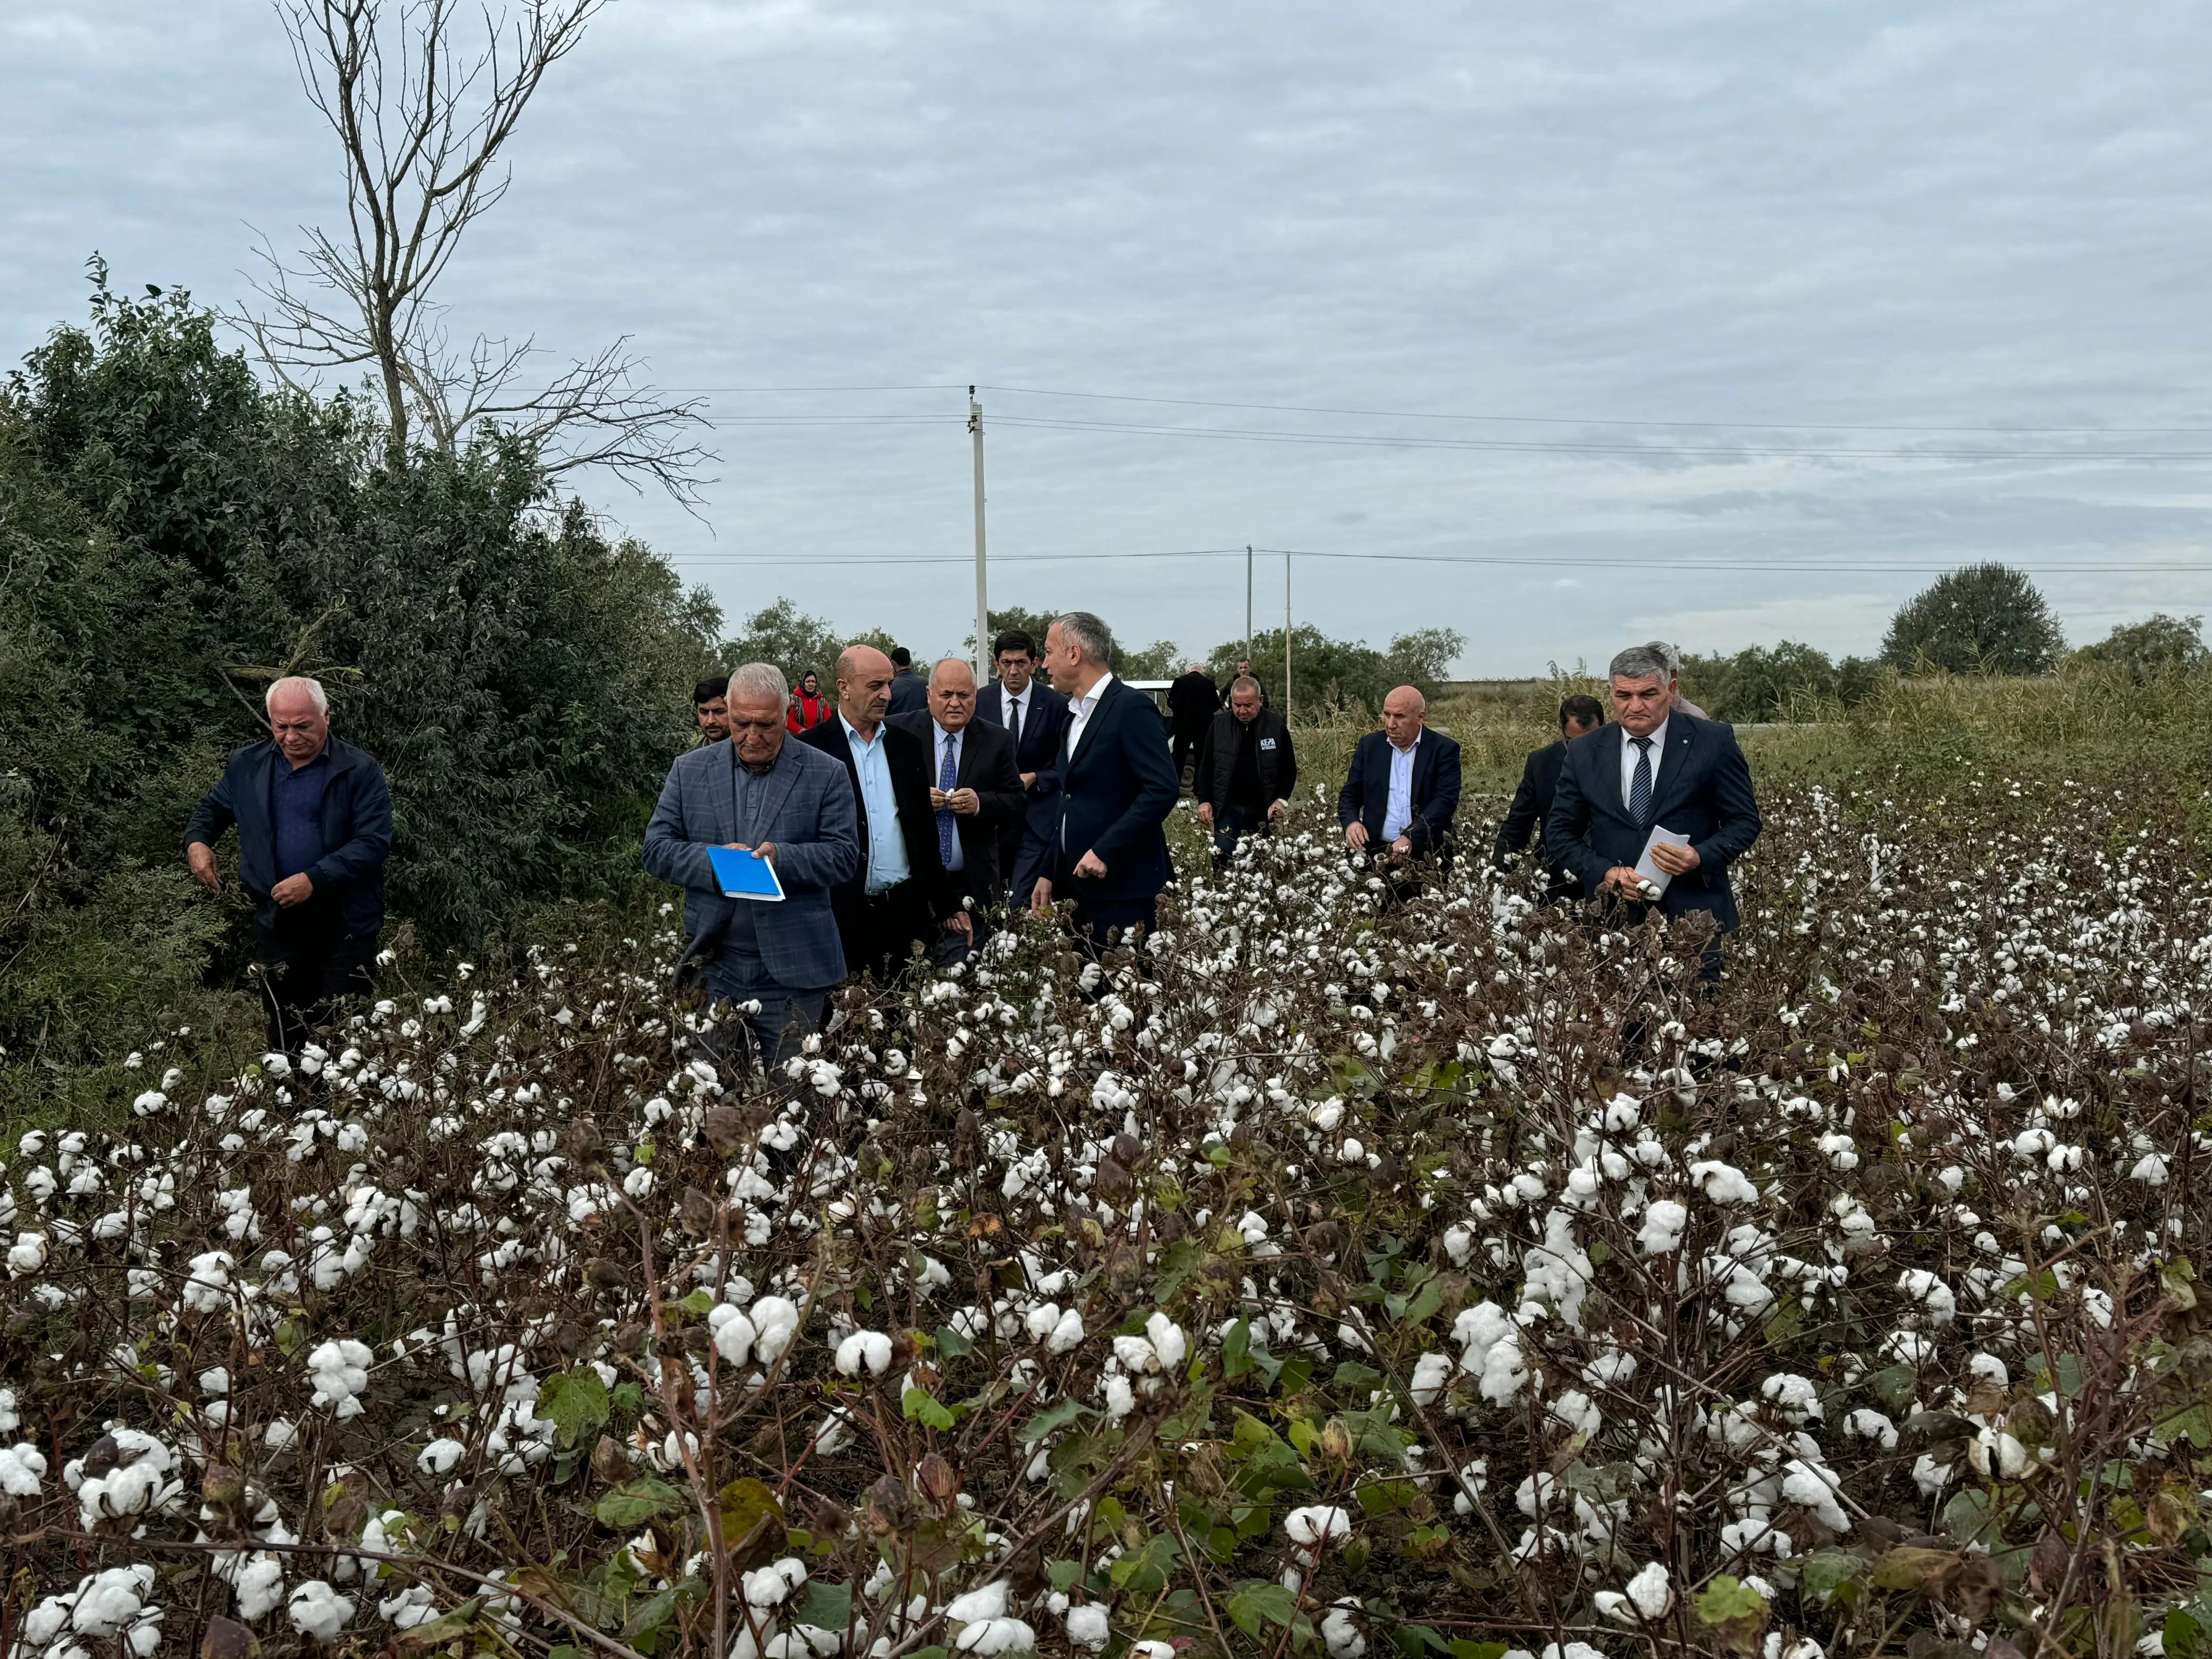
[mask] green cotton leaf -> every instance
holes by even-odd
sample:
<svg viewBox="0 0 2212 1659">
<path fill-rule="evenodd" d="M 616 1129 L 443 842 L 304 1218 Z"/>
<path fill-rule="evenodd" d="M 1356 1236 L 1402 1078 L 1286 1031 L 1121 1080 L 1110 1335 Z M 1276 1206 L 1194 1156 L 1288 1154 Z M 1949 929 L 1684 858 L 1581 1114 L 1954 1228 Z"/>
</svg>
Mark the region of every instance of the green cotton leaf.
<svg viewBox="0 0 2212 1659">
<path fill-rule="evenodd" d="M 602 1497 L 594 1507 L 594 1517 L 605 1525 L 626 1531 L 659 1515 L 673 1512 L 683 1506 L 683 1498 L 673 1487 L 651 1476 L 629 1481 Z"/>
<path fill-rule="evenodd" d="M 1047 1575 L 1054 1590 L 1064 1595 L 1084 1577 L 1085 1569 L 1083 1562 L 1066 1559 L 1057 1559 L 1049 1564 Z"/>
<path fill-rule="evenodd" d="M 955 1359 L 966 1357 L 973 1352 L 973 1343 L 970 1339 L 948 1326 L 939 1330 L 935 1334 L 935 1342 L 939 1351 L 948 1358 Z"/>
<path fill-rule="evenodd" d="M 676 1591 L 670 1588 L 656 1593 L 638 1606 L 623 1626 L 622 1636 L 626 1642 L 635 1643 L 639 1638 L 660 1630 L 673 1620 L 676 1610 Z"/>
<path fill-rule="evenodd" d="M 1339 1364 L 1334 1376 L 1334 1384 L 1338 1387 L 1362 1390 L 1372 1390 L 1383 1382 L 1382 1373 L 1372 1368 L 1355 1362 L 1346 1361 Z"/>
<path fill-rule="evenodd" d="M 467 1600 L 441 1616 L 419 1624 L 397 1634 L 394 1644 L 402 1648 L 431 1649 L 463 1636 L 475 1625 L 482 1611 L 484 1598 L 478 1596 Z"/>
<path fill-rule="evenodd" d="M 1066 1400 L 1033 1416 L 1017 1431 L 1020 1443 L 1032 1444 L 1043 1440 L 1060 1430 L 1077 1422 L 1085 1415 L 1085 1409 L 1078 1401 Z"/>
<path fill-rule="evenodd" d="M 1233 1380 L 1247 1374 L 1253 1369 L 1249 1323 L 1241 1317 L 1231 1325 L 1223 1339 L 1221 1351 L 1224 1378 Z"/>
<path fill-rule="evenodd" d="M 674 1304 L 674 1307 L 696 1318 L 703 1318 L 715 1306 L 714 1296 L 706 1289 L 701 1286 Z"/>
<path fill-rule="evenodd" d="M 2204 1650 L 2203 1624 L 2197 1618 L 2185 1609 L 2177 1608 L 2169 1613 L 2161 1628 L 2164 1659 L 2200 1659 Z"/>
<path fill-rule="evenodd" d="M 1258 1638 L 1264 1622 L 1287 1627 L 1297 1615 L 1297 1598 L 1279 1583 L 1255 1580 L 1239 1589 L 1230 1599 L 1226 1607 L 1231 1619 L 1248 1637 Z"/>
<path fill-rule="evenodd" d="M 902 1414 L 906 1419 L 921 1422 L 926 1426 L 940 1431 L 948 1431 L 953 1427 L 955 1420 L 951 1413 L 926 1389 L 909 1386 L 904 1390 L 902 1401 Z"/>
<path fill-rule="evenodd" d="M 1478 1642 L 1460 1638 L 1452 1640 L 1447 1644 L 1453 1659 L 1502 1659 L 1510 1650 L 1508 1644 L 1503 1642 Z"/>
<path fill-rule="evenodd" d="M 843 1632 L 851 1622 L 853 1591 L 850 1584 L 830 1584 L 818 1579 L 809 1580 L 808 1593 L 794 1614 L 796 1623 L 823 1630 Z"/>
<path fill-rule="evenodd" d="M 1989 1542 L 1994 1534 L 1996 1519 L 1995 1501 L 1990 1493 L 1978 1488 L 1969 1488 L 1958 1493 L 1946 1504 L 1942 1514 L 1945 1530 L 1962 1546 Z"/>
<path fill-rule="evenodd" d="M 1900 1410 L 1917 1394 L 1918 1382 L 1917 1373 L 1911 1365 L 1896 1364 L 1875 1372 L 1864 1379 L 1865 1385 L 1876 1395 L 1892 1412 Z"/>
<path fill-rule="evenodd" d="M 1801 1565 L 1801 1590 L 1815 1598 L 1822 1607 L 1831 1603 L 1840 1589 L 1860 1575 L 1869 1565 L 1865 1558 L 1853 1552 L 1832 1548 L 1818 1550 L 1802 1559 Z"/>
<path fill-rule="evenodd" d="M 1732 1576 L 1720 1573 L 1711 1580 L 1706 1589 L 1695 1598 L 1693 1604 L 1698 1620 L 1710 1626 L 1724 1626 L 1735 1622 L 1757 1620 L 1764 1615 L 1767 1604 L 1756 1590 Z"/>
<path fill-rule="evenodd" d="M 1431 1277 L 1406 1305 L 1401 1316 L 1407 1324 L 1420 1324 L 1434 1316 L 1442 1308 L 1443 1297 L 1441 1280 Z"/>
<path fill-rule="evenodd" d="M 1955 1567 L 1960 1559 L 1957 1552 L 1900 1545 L 1886 1551 L 1875 1565 L 1871 1581 L 1875 1588 L 1887 1590 L 1918 1591 L 1942 1579 Z"/>
<path fill-rule="evenodd" d="M 554 1375 L 542 1385 L 533 1414 L 554 1422 L 561 1445 L 574 1448 L 584 1434 L 605 1425 L 611 1417 L 608 1389 L 595 1371 L 586 1367 Z"/>
</svg>

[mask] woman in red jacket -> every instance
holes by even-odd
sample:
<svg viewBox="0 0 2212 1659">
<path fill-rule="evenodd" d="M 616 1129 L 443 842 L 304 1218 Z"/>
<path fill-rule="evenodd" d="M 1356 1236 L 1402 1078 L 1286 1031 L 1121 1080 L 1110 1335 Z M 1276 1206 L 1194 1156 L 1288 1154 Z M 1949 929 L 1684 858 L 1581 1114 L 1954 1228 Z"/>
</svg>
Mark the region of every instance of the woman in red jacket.
<svg viewBox="0 0 2212 1659">
<path fill-rule="evenodd" d="M 811 671 L 804 674 L 790 698 L 787 723 L 788 732 L 799 734 L 827 720 L 833 706 L 819 694 L 817 676 Z"/>
</svg>

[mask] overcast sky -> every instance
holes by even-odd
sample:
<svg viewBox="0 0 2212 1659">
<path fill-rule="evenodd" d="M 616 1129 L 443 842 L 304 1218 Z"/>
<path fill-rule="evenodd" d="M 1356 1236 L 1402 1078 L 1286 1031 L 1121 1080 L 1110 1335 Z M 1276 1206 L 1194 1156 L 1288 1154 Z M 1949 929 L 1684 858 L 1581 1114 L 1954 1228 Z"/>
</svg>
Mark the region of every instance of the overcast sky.
<svg viewBox="0 0 2212 1659">
<path fill-rule="evenodd" d="M 958 647 L 974 614 L 967 383 L 984 384 L 995 599 L 1100 610 L 1124 636 L 1203 647 L 1243 631 L 1244 561 L 1186 550 L 1298 549 L 1296 614 L 1340 637 L 1456 627 L 1470 674 L 1534 672 L 1658 633 L 1698 651 L 1796 637 L 1837 653 L 1872 651 L 1893 607 L 1948 563 L 2000 557 L 2033 570 L 2077 643 L 2152 611 L 2211 611 L 2212 342 L 2208 342 L 2212 9 L 2185 3 L 939 3 L 618 0 L 547 82 L 512 146 L 514 191 L 472 236 L 444 289 L 457 330 L 522 334 L 573 355 L 628 333 L 660 385 L 705 394 L 718 423 L 705 523 L 600 478 L 587 493 L 739 614 L 780 593 L 846 626 L 886 625 L 921 651 Z M 0 10 L 0 358 L 83 313 L 83 260 L 97 248 L 121 284 L 181 284 L 218 307 L 240 301 L 258 233 L 284 250 L 343 210 L 333 140 L 301 94 L 276 16 L 259 0 L 12 0 Z M 1280 620 L 1285 559 L 1259 558 L 1260 625 Z"/>
</svg>

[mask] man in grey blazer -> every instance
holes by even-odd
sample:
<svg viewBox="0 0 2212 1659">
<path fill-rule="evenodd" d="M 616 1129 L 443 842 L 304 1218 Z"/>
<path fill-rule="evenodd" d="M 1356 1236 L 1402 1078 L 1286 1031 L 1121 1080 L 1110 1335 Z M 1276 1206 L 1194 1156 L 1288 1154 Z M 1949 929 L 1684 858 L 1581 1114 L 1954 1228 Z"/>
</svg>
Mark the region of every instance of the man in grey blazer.
<svg viewBox="0 0 2212 1659">
<path fill-rule="evenodd" d="M 846 965 L 830 905 L 830 889 L 860 872 L 861 855 L 852 790 L 842 766 L 803 744 L 786 742 L 787 692 L 780 668 L 755 662 L 732 672 L 727 691 L 729 738 L 688 751 L 674 763 L 646 832 L 642 862 L 649 873 L 685 889 L 684 927 L 690 938 L 679 973 L 695 971 L 717 1000 L 760 1003 L 750 1023 L 758 1054 L 769 1065 L 786 1057 L 822 1018 L 828 992 L 846 976 Z M 785 896 L 781 903 L 726 896 L 714 875 L 707 849 L 716 846 L 748 851 L 771 860 Z"/>
</svg>

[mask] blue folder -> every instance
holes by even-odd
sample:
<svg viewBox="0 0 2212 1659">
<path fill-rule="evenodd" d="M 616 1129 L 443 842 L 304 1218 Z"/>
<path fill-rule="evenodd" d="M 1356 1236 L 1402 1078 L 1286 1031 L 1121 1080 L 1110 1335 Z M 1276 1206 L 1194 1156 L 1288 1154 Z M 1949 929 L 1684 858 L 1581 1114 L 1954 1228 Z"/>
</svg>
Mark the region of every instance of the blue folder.
<svg viewBox="0 0 2212 1659">
<path fill-rule="evenodd" d="M 708 848 L 712 869 L 724 896 L 769 902 L 781 902 L 785 896 L 771 860 L 756 857 L 752 853 L 716 846 Z"/>
</svg>

